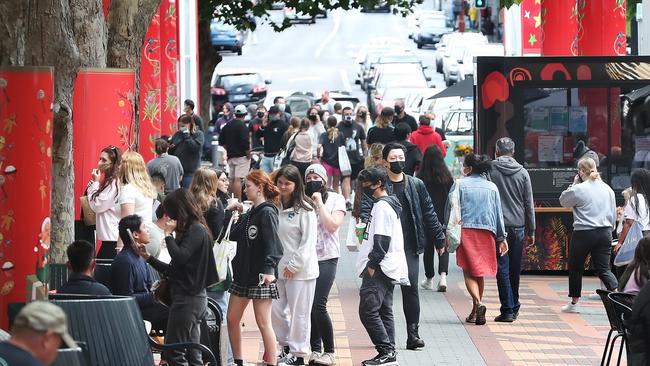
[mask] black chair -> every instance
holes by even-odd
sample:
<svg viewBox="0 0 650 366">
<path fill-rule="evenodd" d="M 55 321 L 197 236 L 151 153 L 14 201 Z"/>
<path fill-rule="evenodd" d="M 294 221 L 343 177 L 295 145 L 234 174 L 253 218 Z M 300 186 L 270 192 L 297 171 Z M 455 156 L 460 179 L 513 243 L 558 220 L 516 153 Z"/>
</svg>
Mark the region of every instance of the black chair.
<svg viewBox="0 0 650 366">
<path fill-rule="evenodd" d="M 211 350 L 217 357 L 218 366 L 227 365 L 226 352 L 221 352 L 227 348 L 228 339 L 226 339 L 227 333 L 223 331 L 223 322 L 224 324 L 223 314 L 218 304 L 212 298 L 208 297 L 207 300 L 207 313 L 206 317 L 202 323 L 201 330 L 201 343 L 211 349 Z"/>
<path fill-rule="evenodd" d="M 611 303 L 615 312 L 616 319 L 620 328 L 621 343 L 618 356 L 617 365 L 620 365 L 624 344 L 627 348 L 627 331 L 624 323 L 625 319 L 631 315 L 632 311 L 631 307 L 634 301 L 635 295 L 625 293 L 611 292 L 607 296 Z M 612 343 L 607 363 L 609 366 L 609 364 L 613 350 L 614 341 Z"/>
<path fill-rule="evenodd" d="M 618 338 L 623 336 L 623 331 L 621 322 L 617 315 L 616 310 L 608 295 L 613 292 L 607 290 L 597 289 L 596 291 L 604 305 L 610 325 L 610 329 L 603 352 L 600 366 L 605 366 L 605 361 L 607 358 L 607 366 L 609 364 L 613 350 L 614 344 Z M 615 333 L 614 337 L 611 335 Z"/>
<path fill-rule="evenodd" d="M 100 283 L 104 285 L 111 290 L 111 268 L 112 260 L 97 260 L 94 273 L 94 278 Z"/>
<path fill-rule="evenodd" d="M 64 284 L 68 281 L 69 272 L 67 266 L 67 264 L 63 263 L 50 263 L 49 284 L 49 290 L 57 290 Z"/>
<path fill-rule="evenodd" d="M 156 343 L 146 332 L 140 311 L 134 299 L 130 297 L 79 297 L 75 295 L 67 296 L 51 296 L 50 301 L 62 308 L 68 317 L 69 331 L 74 339 L 84 342 L 88 345 L 89 364 L 95 366 L 141 366 L 154 364 L 152 349 L 162 351 L 184 351 L 188 349 L 199 349 L 211 365 L 218 365 L 215 356 L 208 348 L 202 345 L 191 343 L 169 344 L 164 345 Z"/>
</svg>

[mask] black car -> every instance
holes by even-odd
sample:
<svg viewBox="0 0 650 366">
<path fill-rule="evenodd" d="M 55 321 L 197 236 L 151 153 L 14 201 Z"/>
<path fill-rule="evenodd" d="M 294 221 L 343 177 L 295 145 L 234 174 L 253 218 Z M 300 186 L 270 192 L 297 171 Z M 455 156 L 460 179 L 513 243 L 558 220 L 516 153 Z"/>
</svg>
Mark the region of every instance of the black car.
<svg viewBox="0 0 650 366">
<path fill-rule="evenodd" d="M 389 13 L 391 12 L 391 8 L 390 4 L 389 4 L 384 1 L 380 1 L 377 5 L 369 6 L 363 6 L 360 11 L 363 12 L 382 12 Z"/>
<path fill-rule="evenodd" d="M 211 86 L 211 98 L 213 115 L 219 114 L 223 106 L 227 102 L 234 104 L 239 104 L 262 103 L 266 97 L 267 93 L 267 85 L 272 82 L 269 80 L 265 80 L 260 73 L 253 70 L 244 70 L 230 71 L 226 72 L 215 69 L 212 79 Z"/>
<path fill-rule="evenodd" d="M 414 41 L 419 49 L 426 45 L 434 45 L 438 43 L 444 34 L 452 32 L 454 30 L 447 27 L 446 20 L 444 17 L 433 17 L 421 19 L 416 32 L 413 37 Z"/>
</svg>

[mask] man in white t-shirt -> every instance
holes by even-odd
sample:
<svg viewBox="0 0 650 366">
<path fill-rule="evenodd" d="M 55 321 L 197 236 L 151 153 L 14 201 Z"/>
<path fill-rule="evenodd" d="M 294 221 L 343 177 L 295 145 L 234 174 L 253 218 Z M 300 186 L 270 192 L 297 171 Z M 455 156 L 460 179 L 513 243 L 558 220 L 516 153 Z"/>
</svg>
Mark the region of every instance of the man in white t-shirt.
<svg viewBox="0 0 650 366">
<path fill-rule="evenodd" d="M 395 284 L 408 284 L 408 269 L 404 249 L 402 229 L 400 220 L 401 206 L 396 196 L 388 196 L 385 189 L 388 178 L 385 170 L 381 168 L 370 168 L 360 172 L 358 178 L 361 183 L 366 194 L 375 198 L 376 202 L 374 203 L 364 236 L 364 240 L 359 247 L 356 269 L 362 279 L 359 310 L 361 321 L 369 335 L 378 352 L 374 358 L 363 362 L 365 366 L 386 365 L 396 365 L 395 334 L 393 312 L 393 290 Z"/>
</svg>

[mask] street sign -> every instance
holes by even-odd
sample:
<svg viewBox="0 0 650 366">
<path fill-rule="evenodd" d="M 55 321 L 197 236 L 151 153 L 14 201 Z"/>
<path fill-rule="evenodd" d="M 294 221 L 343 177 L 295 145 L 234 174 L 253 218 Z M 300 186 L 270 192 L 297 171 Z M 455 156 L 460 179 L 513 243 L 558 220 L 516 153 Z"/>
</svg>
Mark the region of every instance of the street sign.
<svg viewBox="0 0 650 366">
<path fill-rule="evenodd" d="M 482 9 L 486 8 L 486 4 L 487 0 L 475 0 L 475 8 Z"/>
</svg>

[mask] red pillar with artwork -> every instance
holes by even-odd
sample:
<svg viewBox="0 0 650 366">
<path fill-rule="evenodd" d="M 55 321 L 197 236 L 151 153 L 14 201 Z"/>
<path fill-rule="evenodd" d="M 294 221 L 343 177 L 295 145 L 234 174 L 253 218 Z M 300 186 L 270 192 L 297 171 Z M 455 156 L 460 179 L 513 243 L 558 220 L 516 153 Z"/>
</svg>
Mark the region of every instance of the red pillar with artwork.
<svg viewBox="0 0 650 366">
<path fill-rule="evenodd" d="M 578 54 L 578 41 L 583 36 L 584 30 L 578 26 L 579 15 L 576 11 L 576 0 L 541 0 L 541 7 L 542 49 L 542 55 L 547 56 L 565 56 Z M 535 2 L 539 2 L 540 0 L 535 0 Z"/>
<path fill-rule="evenodd" d="M 46 299 L 49 273 L 50 221 L 50 202 L 52 162 L 52 111 L 54 70 L 47 67 L 24 67 L 20 68 L 0 68 L 0 275 L 0 328 L 7 329 L 9 315 L 15 315 L 24 302 Z"/>
</svg>

